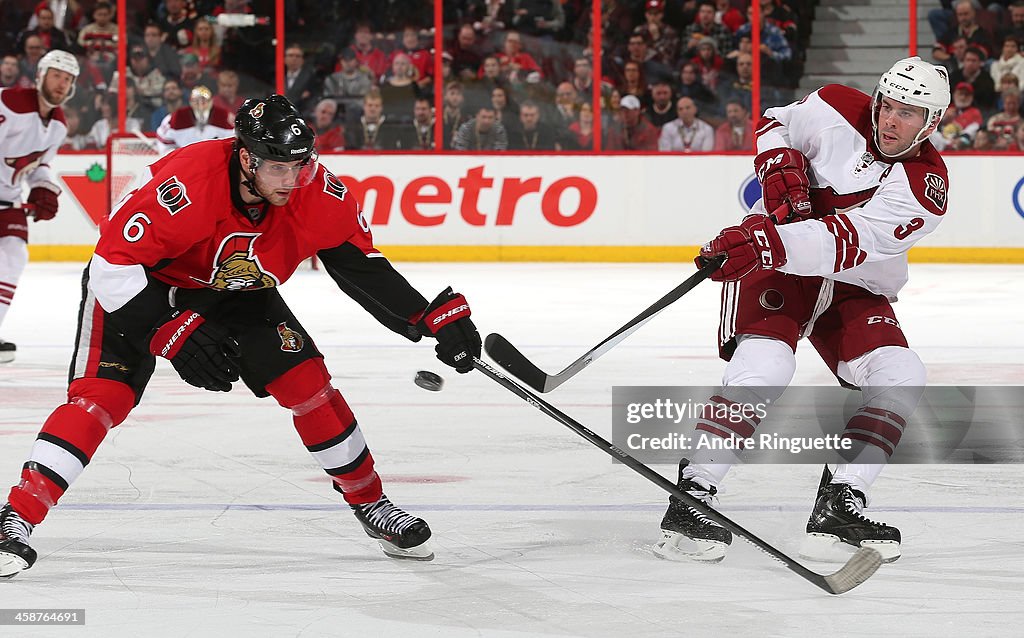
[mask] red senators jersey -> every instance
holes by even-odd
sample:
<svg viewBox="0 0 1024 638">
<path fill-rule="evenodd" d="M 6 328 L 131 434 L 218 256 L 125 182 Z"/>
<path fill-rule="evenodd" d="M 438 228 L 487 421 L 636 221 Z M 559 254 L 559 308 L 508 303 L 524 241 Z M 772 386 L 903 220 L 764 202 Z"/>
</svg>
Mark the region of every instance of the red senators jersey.
<svg viewBox="0 0 1024 638">
<path fill-rule="evenodd" d="M 829 85 L 788 106 L 768 109 L 757 130 L 757 153 L 780 147 L 791 147 L 803 153 L 809 160 L 812 206 L 816 219 L 778 226 L 779 234 L 786 248 L 788 263 L 779 270 L 792 274 L 820 276 L 856 285 L 893 300 L 908 279 L 907 250 L 936 228 L 946 212 L 948 181 L 946 165 L 929 141 L 921 143 L 917 157 L 893 162 L 880 154 L 875 145 L 871 122 L 871 97 L 854 89 L 839 85 Z M 756 210 L 764 212 L 760 201 Z"/>
<path fill-rule="evenodd" d="M 355 199 L 349 196 L 346 187 L 321 165 L 312 184 L 295 190 L 285 206 L 244 206 L 233 187 L 232 170 L 238 171 L 237 159 L 232 151 L 233 140 L 215 140 L 196 143 L 171 153 L 150 166 L 116 206 L 101 228 L 101 234 L 90 268 L 90 285 L 104 310 L 114 312 L 138 294 L 147 284 L 147 276 L 180 288 L 208 288 L 223 291 L 250 291 L 284 284 L 303 260 L 322 250 L 347 244 L 355 247 L 358 257 L 383 257 L 373 246 L 370 230 Z"/>
<path fill-rule="evenodd" d="M 17 203 L 22 201 L 23 188 L 26 183 L 31 188 L 43 183 L 52 185 L 51 190 L 60 191 L 55 178 L 51 173 L 49 165 L 65 138 L 67 130 L 62 109 L 58 107 L 53 110 L 48 121 L 40 117 L 37 90 L 33 88 L 8 88 L 0 90 L 0 165 L 0 199 Z"/>
</svg>

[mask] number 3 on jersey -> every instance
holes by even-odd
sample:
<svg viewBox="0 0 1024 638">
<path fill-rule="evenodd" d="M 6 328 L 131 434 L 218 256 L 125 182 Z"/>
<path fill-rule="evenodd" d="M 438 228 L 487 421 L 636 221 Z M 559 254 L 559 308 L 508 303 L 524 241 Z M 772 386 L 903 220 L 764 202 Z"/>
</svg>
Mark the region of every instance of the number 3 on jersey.
<svg viewBox="0 0 1024 638">
<path fill-rule="evenodd" d="M 924 226 L 924 221 L 921 217 L 916 217 L 906 224 L 896 227 L 893 234 L 897 239 L 902 240 L 907 238 L 913 232 L 920 229 Z"/>
</svg>

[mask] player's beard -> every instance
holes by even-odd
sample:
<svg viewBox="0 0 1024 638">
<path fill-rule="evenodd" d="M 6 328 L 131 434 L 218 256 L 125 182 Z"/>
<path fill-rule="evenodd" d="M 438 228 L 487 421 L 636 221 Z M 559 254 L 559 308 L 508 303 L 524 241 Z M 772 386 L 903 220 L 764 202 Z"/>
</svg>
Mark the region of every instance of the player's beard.
<svg viewBox="0 0 1024 638">
<path fill-rule="evenodd" d="M 253 181 L 256 190 L 270 205 L 279 207 L 286 205 L 290 198 L 294 188 L 271 188 L 261 180 L 257 171 Z"/>
<path fill-rule="evenodd" d="M 52 92 L 45 85 L 41 87 L 40 92 L 43 99 L 47 104 L 55 108 L 61 105 L 67 97 L 67 95 L 65 95 L 60 98 L 55 97 Z"/>
</svg>

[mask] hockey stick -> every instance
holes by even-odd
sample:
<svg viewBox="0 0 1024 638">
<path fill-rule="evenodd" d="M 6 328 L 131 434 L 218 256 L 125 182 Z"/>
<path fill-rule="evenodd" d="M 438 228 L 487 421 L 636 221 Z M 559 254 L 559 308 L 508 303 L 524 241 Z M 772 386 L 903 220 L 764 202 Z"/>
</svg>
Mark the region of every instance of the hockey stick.
<svg viewBox="0 0 1024 638">
<path fill-rule="evenodd" d="M 661 475 L 534 394 L 479 358 L 473 358 L 475 368 L 531 405 L 567 427 L 607 454 L 625 465 L 673 496 L 733 533 L 743 538 L 787 567 L 791 571 L 830 594 L 842 594 L 852 589 L 869 578 L 881 564 L 881 555 L 873 548 L 859 548 L 841 569 L 832 574 L 822 575 L 812 571 L 722 514 L 680 489 Z"/>
<path fill-rule="evenodd" d="M 541 393 L 547 393 L 553 390 L 580 372 L 592 362 L 610 350 L 661 312 L 706 279 L 722 265 L 724 257 L 707 261 L 696 273 L 632 319 L 560 372 L 554 375 L 548 375 L 536 366 L 510 342 L 500 334 L 494 333 L 488 335 L 485 341 L 485 351 L 499 365 L 533 389 Z"/>
</svg>

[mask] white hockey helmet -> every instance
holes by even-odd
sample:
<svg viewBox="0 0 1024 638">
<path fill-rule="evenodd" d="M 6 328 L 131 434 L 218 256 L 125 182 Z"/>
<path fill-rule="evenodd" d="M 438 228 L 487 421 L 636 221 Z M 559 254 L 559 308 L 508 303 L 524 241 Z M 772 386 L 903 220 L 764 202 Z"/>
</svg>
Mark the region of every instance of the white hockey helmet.
<svg viewBox="0 0 1024 638">
<path fill-rule="evenodd" d="M 54 49 L 45 54 L 40 60 L 37 66 L 36 88 L 41 91 L 46 74 L 49 69 L 54 69 L 66 72 L 73 76 L 71 88 L 64 100 L 64 103 L 73 96 L 75 92 L 75 83 L 80 73 L 79 63 L 74 55 L 66 51 Z"/>
<path fill-rule="evenodd" d="M 928 128 L 940 121 L 951 100 L 948 74 L 946 68 L 922 61 L 918 56 L 901 59 L 880 77 L 873 95 L 872 116 L 872 125 L 877 146 L 878 140 L 878 108 L 882 97 L 886 97 L 904 104 L 925 108 L 924 125 L 915 137 L 914 142 L 900 154 L 904 153 L 923 141 Z M 896 157 L 886 153 L 879 148 L 880 152 L 887 157 Z"/>
</svg>

